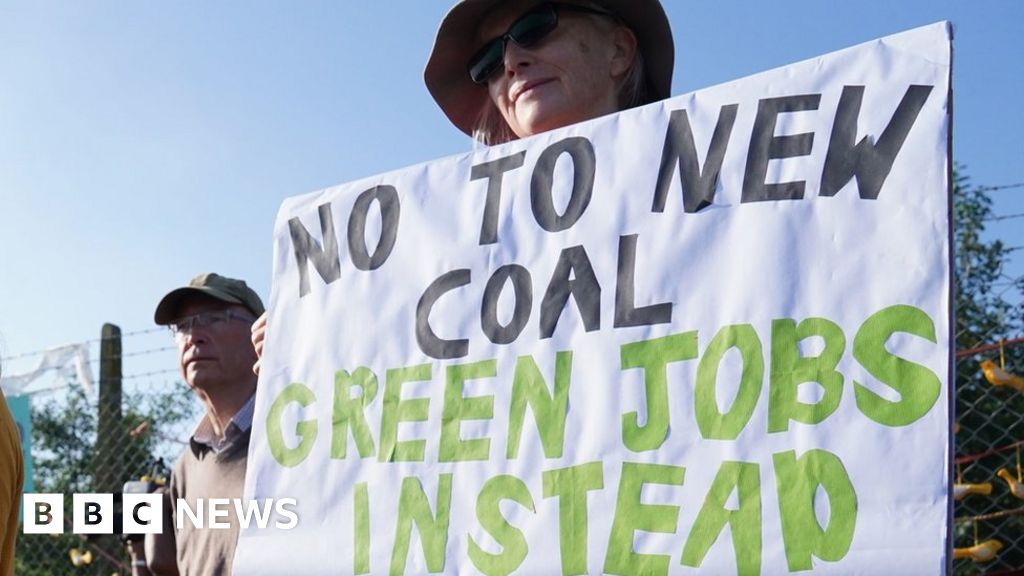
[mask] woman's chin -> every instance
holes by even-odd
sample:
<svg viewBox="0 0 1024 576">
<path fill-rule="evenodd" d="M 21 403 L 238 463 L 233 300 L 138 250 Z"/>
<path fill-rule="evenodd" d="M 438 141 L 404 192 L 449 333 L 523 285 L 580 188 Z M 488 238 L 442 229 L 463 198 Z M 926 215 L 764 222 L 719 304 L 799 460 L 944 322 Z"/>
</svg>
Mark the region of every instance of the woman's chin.
<svg viewBox="0 0 1024 576">
<path fill-rule="evenodd" d="M 569 125 L 578 121 L 570 114 L 538 111 L 536 113 L 530 114 L 519 123 L 522 133 L 517 134 L 521 137 L 530 136 Z"/>
</svg>

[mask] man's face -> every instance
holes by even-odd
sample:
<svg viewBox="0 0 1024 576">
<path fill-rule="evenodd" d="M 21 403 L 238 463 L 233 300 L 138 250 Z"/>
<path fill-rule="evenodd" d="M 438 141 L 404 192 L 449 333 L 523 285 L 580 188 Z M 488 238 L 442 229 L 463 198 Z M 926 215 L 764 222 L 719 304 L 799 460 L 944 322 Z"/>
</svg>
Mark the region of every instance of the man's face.
<svg viewBox="0 0 1024 576">
<path fill-rule="evenodd" d="M 228 304 L 212 298 L 197 297 L 184 302 L 178 313 L 179 321 L 199 315 L 199 321 L 179 322 L 180 325 L 191 324 L 190 328 L 175 334 L 181 373 L 190 387 L 210 391 L 219 387 L 251 382 L 254 376 L 251 368 L 257 359 L 250 337 L 250 328 L 254 319 L 251 313 L 243 306 Z"/>
</svg>

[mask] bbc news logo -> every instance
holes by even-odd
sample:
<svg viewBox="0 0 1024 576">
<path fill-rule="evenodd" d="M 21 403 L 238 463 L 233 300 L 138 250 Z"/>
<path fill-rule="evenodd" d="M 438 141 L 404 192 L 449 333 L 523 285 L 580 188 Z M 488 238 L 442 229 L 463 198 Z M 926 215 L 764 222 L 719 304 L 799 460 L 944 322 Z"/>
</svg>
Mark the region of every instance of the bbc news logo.
<svg viewBox="0 0 1024 576">
<path fill-rule="evenodd" d="M 76 534 L 115 534 L 115 517 L 120 517 L 120 532 L 127 534 L 162 534 L 164 519 L 163 495 L 155 493 L 143 494 L 123 493 L 119 515 L 113 493 L 73 494 L 71 516 L 72 532 Z M 176 499 L 174 525 L 180 531 L 187 525 L 202 529 L 230 529 L 232 515 L 240 528 L 249 528 L 251 524 L 261 529 L 271 526 L 277 529 L 290 530 L 298 524 L 298 517 L 294 508 L 298 502 L 292 498 L 250 500 L 234 498 L 197 499 L 192 505 L 184 499 Z M 65 529 L 64 494 L 25 493 L 23 498 L 24 510 L 23 532 L 27 534 L 63 534 Z"/>
</svg>

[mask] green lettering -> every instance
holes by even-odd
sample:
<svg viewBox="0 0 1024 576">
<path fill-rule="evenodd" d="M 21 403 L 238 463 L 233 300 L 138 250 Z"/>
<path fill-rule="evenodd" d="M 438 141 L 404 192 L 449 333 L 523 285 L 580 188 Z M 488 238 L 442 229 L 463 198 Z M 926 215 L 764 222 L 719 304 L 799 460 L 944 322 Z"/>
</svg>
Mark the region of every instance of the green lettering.
<svg viewBox="0 0 1024 576">
<path fill-rule="evenodd" d="M 695 416 L 700 433 L 704 439 L 735 440 L 750 419 L 756 406 L 762 386 L 764 371 L 764 363 L 761 343 L 753 327 L 749 324 L 724 326 L 715 336 L 704 353 L 698 365 L 695 393 Z M 719 366 L 724 355 L 730 348 L 736 348 L 741 354 L 742 370 L 738 393 L 730 409 L 724 414 L 719 411 L 716 396 L 717 377 Z"/>
<path fill-rule="evenodd" d="M 281 466 L 292 468 L 303 462 L 310 452 L 315 442 L 318 430 L 318 422 L 314 419 L 303 420 L 297 423 L 295 433 L 300 439 L 298 445 L 290 449 L 285 442 L 282 426 L 283 415 L 287 405 L 294 402 L 305 408 L 309 406 L 316 401 L 316 396 L 310 388 L 301 383 L 292 383 L 285 387 L 273 402 L 268 413 L 266 422 L 268 443 L 272 455 Z"/>
<path fill-rule="evenodd" d="M 588 573 L 587 561 L 588 519 L 587 492 L 603 489 L 603 471 L 601 462 L 591 462 L 585 464 L 543 472 L 543 497 L 548 498 L 558 496 L 559 500 L 559 528 L 562 574 L 566 576 L 584 574 Z"/>
<path fill-rule="evenodd" d="M 480 438 L 464 440 L 460 437 L 461 422 L 465 420 L 488 420 L 493 418 L 493 396 L 463 397 L 464 381 L 479 378 L 490 378 L 496 376 L 496 361 L 492 359 L 469 364 L 452 365 L 447 368 L 442 415 L 442 423 L 439 452 L 439 461 L 444 462 L 479 460 L 487 460 L 489 456 L 490 438 Z"/>
<path fill-rule="evenodd" d="M 730 528 L 737 568 L 737 574 L 741 576 L 755 576 L 760 575 L 762 543 L 762 519 L 759 466 L 753 463 L 725 461 L 722 465 L 709 491 L 688 537 L 681 559 L 681 564 L 695 568 L 700 566 L 709 550 L 727 524 Z M 735 491 L 738 497 L 738 509 L 729 511 L 726 506 L 730 496 Z"/>
<path fill-rule="evenodd" d="M 565 426 L 573 356 L 572 351 L 561 351 L 556 354 L 554 385 L 553 393 L 549 393 L 548 387 L 534 359 L 530 356 L 522 356 L 517 359 L 513 382 L 512 399 L 509 409 L 509 422 L 506 458 L 510 460 L 516 458 L 518 454 L 527 404 L 530 406 L 540 438 L 545 458 L 559 458 L 563 455 Z"/>
<path fill-rule="evenodd" d="M 476 568 L 487 576 L 506 576 L 516 570 L 525 559 L 528 552 L 527 542 L 522 532 L 508 523 L 501 513 L 499 503 L 503 500 L 511 500 L 535 513 L 535 507 L 531 494 L 523 481 L 511 475 L 501 475 L 489 479 L 484 485 L 477 499 L 476 510 L 477 517 L 481 524 L 502 548 L 501 554 L 491 554 L 480 547 L 471 535 L 469 539 L 469 557 Z"/>
<path fill-rule="evenodd" d="M 374 455 L 374 442 L 363 410 L 375 399 L 378 389 L 378 382 L 374 373 L 366 367 L 359 367 L 350 375 L 346 370 L 340 370 L 335 373 L 331 455 L 331 459 L 344 459 L 347 453 L 348 431 L 351 424 L 352 435 L 361 459 Z M 360 396 L 352 399 L 352 393 L 357 388 Z"/>
<path fill-rule="evenodd" d="M 688 332 L 625 344 L 620 348 L 620 364 L 622 369 L 643 368 L 646 403 L 646 424 L 641 426 L 638 412 L 634 411 L 622 415 L 622 430 L 623 442 L 626 447 L 635 452 L 654 450 L 660 447 L 666 438 L 669 430 L 669 417 L 666 367 L 668 363 L 697 358 L 697 331 Z"/>
<path fill-rule="evenodd" d="M 776 319 L 772 325 L 772 333 L 768 427 L 768 432 L 783 432 L 788 430 L 790 420 L 808 424 L 816 424 L 822 422 L 838 408 L 841 399 L 844 377 L 836 368 L 843 355 L 846 344 L 845 336 L 838 324 L 823 318 L 808 318 L 796 325 L 792 319 Z M 812 404 L 798 401 L 798 391 L 801 384 L 812 382 L 819 384 L 823 391 L 821 400 Z M 801 357 L 799 347 L 801 341 L 814 336 L 823 338 L 825 346 L 820 355 L 811 357 Z"/>
<path fill-rule="evenodd" d="M 639 530 L 662 533 L 674 533 L 676 529 L 679 506 L 643 504 L 640 499 L 644 485 L 649 483 L 679 486 L 683 484 L 686 469 L 677 466 L 623 462 L 615 512 L 605 560 L 604 573 L 624 575 L 650 575 L 667 574 L 670 561 L 669 555 L 639 554 L 633 551 L 634 531 Z"/>
<path fill-rule="evenodd" d="M 839 561 L 848 553 L 853 538 L 857 514 L 857 500 L 853 485 L 842 463 L 837 456 L 825 450 L 813 449 L 796 458 L 795 451 L 776 453 L 773 457 L 784 545 L 788 566 L 791 572 L 812 569 L 812 555 L 826 561 Z M 830 508 L 828 526 L 822 530 L 815 514 L 815 498 L 819 485 L 824 489 Z"/>
<path fill-rule="evenodd" d="M 880 396 L 854 380 L 856 404 L 863 413 L 877 423 L 892 427 L 909 425 L 924 416 L 933 406 L 941 393 L 942 381 L 928 368 L 888 353 L 885 344 L 895 332 L 908 333 L 925 339 L 933 343 L 937 342 L 934 323 L 926 313 L 912 306 L 896 305 L 884 309 L 870 316 L 859 329 L 854 339 L 853 354 L 856 360 L 873 376 L 900 394 L 900 400 L 894 402 Z"/>
<path fill-rule="evenodd" d="M 393 576 L 400 576 L 405 573 L 413 525 L 418 531 L 424 553 L 427 570 L 432 574 L 444 570 L 449 526 L 452 485 L 452 474 L 440 474 L 437 492 L 437 514 L 433 515 L 421 482 L 415 477 L 407 477 L 403 479 L 400 497 L 394 547 L 391 559 L 389 573 Z"/>
<path fill-rule="evenodd" d="M 403 422 L 427 421 L 428 416 L 429 398 L 401 399 L 401 387 L 408 381 L 425 381 L 431 379 L 431 364 L 421 364 L 414 366 L 387 370 L 381 422 L 379 462 L 424 461 L 425 441 L 424 439 L 398 441 L 398 423 Z"/>
<path fill-rule="evenodd" d="M 360 482 L 355 485 L 354 522 L 354 554 L 353 573 L 358 574 L 370 574 L 370 520 L 368 490 L 368 482 Z"/>
</svg>

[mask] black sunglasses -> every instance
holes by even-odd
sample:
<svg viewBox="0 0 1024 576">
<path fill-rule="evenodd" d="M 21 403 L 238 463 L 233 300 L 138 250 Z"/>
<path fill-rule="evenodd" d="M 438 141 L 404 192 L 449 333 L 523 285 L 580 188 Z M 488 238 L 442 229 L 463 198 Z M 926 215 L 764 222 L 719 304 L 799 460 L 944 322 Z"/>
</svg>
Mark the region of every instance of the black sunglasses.
<svg viewBox="0 0 1024 576">
<path fill-rule="evenodd" d="M 469 59 L 468 68 L 470 77 L 474 83 L 481 84 L 487 83 L 490 77 L 504 65 L 504 53 L 507 41 L 511 40 L 521 47 L 529 47 L 540 41 L 558 26 L 558 11 L 562 10 L 610 17 L 617 20 L 614 14 L 603 10 L 581 5 L 553 2 L 543 4 L 521 16 L 513 22 L 505 33 L 487 42 Z"/>
</svg>

